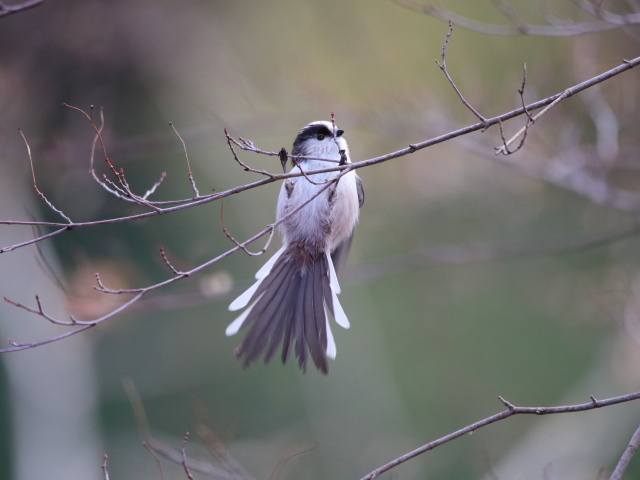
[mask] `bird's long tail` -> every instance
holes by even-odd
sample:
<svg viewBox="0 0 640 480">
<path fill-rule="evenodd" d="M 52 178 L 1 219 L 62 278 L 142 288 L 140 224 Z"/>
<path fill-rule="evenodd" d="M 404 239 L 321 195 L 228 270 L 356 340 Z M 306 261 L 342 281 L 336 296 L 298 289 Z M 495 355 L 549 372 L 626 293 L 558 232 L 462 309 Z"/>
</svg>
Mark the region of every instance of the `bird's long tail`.
<svg viewBox="0 0 640 480">
<path fill-rule="evenodd" d="M 256 274 L 257 282 L 230 304 L 229 310 L 238 310 L 247 307 L 226 329 L 227 336 L 235 335 L 241 328 L 248 327 L 249 331 L 236 350 L 236 356 L 244 358 L 244 366 L 248 366 L 265 352 L 264 361 L 268 363 L 282 344 L 281 362 L 286 362 L 290 352 L 294 350 L 300 367 L 304 372 L 309 354 L 318 369 L 326 374 L 328 370 L 327 357 L 335 358 L 336 347 L 326 313 L 327 308 L 339 325 L 349 329 L 349 322 L 337 298 L 340 289 L 331 257 L 326 251 L 310 252 L 303 247 L 291 246 L 281 248 Z"/>
</svg>

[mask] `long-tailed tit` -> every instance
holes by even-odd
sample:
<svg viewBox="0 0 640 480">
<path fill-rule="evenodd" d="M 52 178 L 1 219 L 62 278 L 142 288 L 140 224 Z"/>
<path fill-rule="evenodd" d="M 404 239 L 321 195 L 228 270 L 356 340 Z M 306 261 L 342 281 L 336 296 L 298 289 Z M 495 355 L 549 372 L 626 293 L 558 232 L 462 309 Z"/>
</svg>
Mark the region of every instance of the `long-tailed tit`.
<svg viewBox="0 0 640 480">
<path fill-rule="evenodd" d="M 304 372 L 309 354 L 318 369 L 326 374 L 328 370 L 327 357 L 335 359 L 336 347 L 326 313 L 327 309 L 340 327 L 349 328 L 349 322 L 337 298 L 340 289 L 336 274 L 346 259 L 352 236 L 364 198 L 361 181 L 354 171 L 348 172 L 299 210 L 294 211 L 334 179 L 336 171 L 289 178 L 283 183 L 278 199 L 276 221 L 284 219 L 280 226 L 284 245 L 256 274 L 257 282 L 230 304 L 229 309 L 233 311 L 247 307 L 225 330 L 228 337 L 248 326 L 248 332 L 236 350 L 236 355 L 243 358 L 244 366 L 249 365 L 264 353 L 264 362 L 268 362 L 282 344 L 281 360 L 285 363 L 291 351 L 295 350 L 299 366 Z M 347 141 L 342 136 L 344 131 L 336 128 L 332 122 L 318 121 L 305 126 L 295 138 L 292 151 L 297 163 L 291 172 L 307 172 L 335 166 L 335 162 L 350 163 Z"/>
</svg>

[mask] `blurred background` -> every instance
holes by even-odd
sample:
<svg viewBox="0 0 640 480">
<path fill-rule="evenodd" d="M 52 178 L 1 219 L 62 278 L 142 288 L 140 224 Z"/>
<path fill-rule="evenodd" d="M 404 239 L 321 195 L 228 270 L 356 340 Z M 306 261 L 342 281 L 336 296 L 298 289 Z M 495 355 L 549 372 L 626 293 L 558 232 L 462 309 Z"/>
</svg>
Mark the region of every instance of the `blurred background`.
<svg viewBox="0 0 640 480">
<path fill-rule="evenodd" d="M 236 253 L 193 277 L 159 291 L 127 313 L 63 342 L 0 356 L 0 479 L 104 479 L 101 466 L 106 452 L 111 479 L 187 478 L 181 466 L 155 459 L 141 444 L 147 433 L 179 452 L 185 432 L 191 432 L 187 455 L 217 464 L 210 451 L 213 434 L 240 466 L 257 479 L 357 479 L 407 451 L 503 409 L 497 395 L 523 407 L 578 403 L 637 391 L 640 379 L 638 238 L 631 229 L 637 212 L 639 72 L 630 71 L 559 105 L 531 128 L 521 152 L 498 159 L 493 150 L 503 142 L 495 127 L 359 171 L 367 194 L 342 285 L 341 301 L 353 325 L 349 331 L 333 327 L 339 353 L 327 376 L 276 363 L 243 369 L 233 352 L 240 338 L 223 335 L 234 315 L 226 307 L 267 258 Z M 142 209 L 112 198 L 87 175 L 94 134 L 83 115 L 62 105 L 104 108 L 106 153 L 117 168 L 123 167 L 133 190 L 143 195 L 165 171 L 168 176 L 151 200 L 168 200 L 192 197 L 182 145 L 168 125 L 172 121 L 186 142 L 195 180 L 202 195 L 260 179 L 238 167 L 227 148 L 223 128 L 272 152 L 290 146 L 298 130 L 311 121 L 336 116 L 356 161 L 378 156 L 476 122 L 438 68 L 447 23 L 386 0 L 322 1 L 110 0 L 50 0 L 36 8 L 0 19 L 0 220 L 61 220 L 35 196 L 20 127 L 31 145 L 38 186 L 49 199 L 76 222 L 138 214 Z M 172 276 L 157 252 L 162 244 L 176 268 L 191 268 L 233 247 L 221 230 L 219 202 L 147 220 L 70 231 L 51 241 L 0 255 L 0 295 L 32 306 L 37 293 L 50 314 L 95 319 L 123 299 L 94 292 L 96 271 L 109 288 L 146 286 Z M 512 418 L 421 456 L 386 474 L 384 478 L 540 478 L 553 472 L 561 479 L 596 478 L 600 470 L 612 469 L 640 420 L 640 404 L 627 404 L 561 417 Z M 447 52 L 447 68 L 465 97 L 487 118 L 519 107 L 524 62 L 527 66 L 526 102 L 547 97 L 638 55 L 639 29 L 631 27 L 576 37 L 492 36 L 455 27 Z M 272 223 L 279 185 L 273 184 L 228 198 L 224 203 L 224 225 L 241 241 Z M 28 343 L 58 335 L 65 330 L 3 302 L 0 308 L 0 337 Z M 482 23 L 511 25 L 490 1 L 440 0 L 442 7 Z M 509 0 L 509 5 L 528 23 L 541 25 L 543 2 Z M 558 19 L 596 22 L 568 0 L 551 4 Z M 27 240 L 35 234 L 30 227 L 0 226 L 1 247 Z M 243 153 L 242 159 L 254 167 L 279 172 L 278 159 Z M 613 13 L 624 14 L 633 2 L 603 2 Z M 507 138 L 525 123 L 521 117 L 503 125 Z M 577 248 L 594 235 L 605 239 L 594 248 Z M 623 191 L 629 205 L 610 204 Z"/>
</svg>

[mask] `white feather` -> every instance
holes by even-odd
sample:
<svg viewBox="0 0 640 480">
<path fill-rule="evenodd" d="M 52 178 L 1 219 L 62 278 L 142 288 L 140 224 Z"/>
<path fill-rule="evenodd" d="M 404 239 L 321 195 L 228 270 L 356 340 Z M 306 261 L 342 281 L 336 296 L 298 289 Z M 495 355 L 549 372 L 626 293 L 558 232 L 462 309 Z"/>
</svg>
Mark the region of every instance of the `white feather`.
<svg viewBox="0 0 640 480">
<path fill-rule="evenodd" d="M 261 267 L 255 275 L 255 278 L 258 279 L 264 278 L 271 270 L 276 261 L 282 254 L 287 247 L 283 246 Z"/>
<path fill-rule="evenodd" d="M 260 285 L 264 279 L 264 277 L 258 280 L 248 289 L 238 297 L 229 305 L 228 309 L 231 311 L 235 311 L 243 308 L 250 302 L 251 298 Z"/>
<path fill-rule="evenodd" d="M 258 279 L 254 284 L 231 303 L 228 308 L 231 311 L 235 311 L 244 308 L 248 303 L 253 295 L 260 285 L 263 280 L 270 272 L 277 259 L 281 256 L 285 249 L 283 245 L 259 270 L 254 277 Z"/>
<path fill-rule="evenodd" d="M 225 331 L 226 336 L 230 336 L 234 335 L 239 331 L 243 324 L 245 320 L 251 311 L 256 302 L 255 302 L 234 320 L 229 324 Z"/>
<path fill-rule="evenodd" d="M 327 258 L 329 266 L 329 273 L 330 285 L 333 291 L 337 294 L 341 293 L 341 289 L 338 281 L 336 273 L 330 253 L 326 253 Z"/>
<path fill-rule="evenodd" d="M 336 323 L 346 329 L 350 329 L 350 323 L 341 305 L 335 292 L 332 289 L 332 297 L 333 301 L 334 313 L 335 314 L 334 319 Z"/>
<path fill-rule="evenodd" d="M 327 343 L 326 354 L 329 358 L 334 359 L 336 358 L 336 346 L 334 338 L 329 323 L 328 316 L 326 316 Z"/>
</svg>

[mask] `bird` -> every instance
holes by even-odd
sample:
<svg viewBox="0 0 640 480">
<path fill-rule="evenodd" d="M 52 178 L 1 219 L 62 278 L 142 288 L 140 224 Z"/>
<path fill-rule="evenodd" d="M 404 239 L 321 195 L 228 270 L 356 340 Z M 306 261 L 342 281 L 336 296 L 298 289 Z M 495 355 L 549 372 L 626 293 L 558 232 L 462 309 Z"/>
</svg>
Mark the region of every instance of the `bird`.
<svg viewBox="0 0 640 480">
<path fill-rule="evenodd" d="M 277 201 L 276 216 L 282 239 L 282 246 L 255 275 L 257 281 L 228 306 L 231 311 L 244 310 L 226 329 L 226 335 L 231 336 L 246 328 L 247 333 L 235 351 L 237 357 L 243 359 L 243 366 L 247 367 L 264 355 L 265 365 L 271 360 L 281 346 L 281 360 L 284 365 L 293 351 L 300 369 L 305 372 L 309 356 L 317 369 L 326 375 L 328 371 L 328 358 L 336 359 L 336 346 L 327 313 L 343 328 L 350 328 L 350 323 L 337 297 L 340 291 L 337 273 L 345 263 L 364 198 L 362 182 L 352 169 L 336 180 L 337 171 L 307 175 L 308 172 L 351 163 L 348 145 L 343 135 L 345 130 L 338 129 L 333 121 L 314 121 L 301 129 L 295 138 L 291 153 L 294 165 L 291 172 L 303 175 L 287 178 L 282 184 Z M 310 201 L 323 188 L 322 192 Z"/>
</svg>

